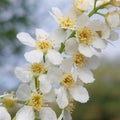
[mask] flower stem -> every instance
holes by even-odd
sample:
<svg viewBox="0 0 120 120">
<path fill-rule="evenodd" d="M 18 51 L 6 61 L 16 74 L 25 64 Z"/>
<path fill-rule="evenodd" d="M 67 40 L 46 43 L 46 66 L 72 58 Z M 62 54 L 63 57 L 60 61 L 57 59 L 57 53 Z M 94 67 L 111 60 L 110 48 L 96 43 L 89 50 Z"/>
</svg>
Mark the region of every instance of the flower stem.
<svg viewBox="0 0 120 120">
<path fill-rule="evenodd" d="M 45 55 L 44 53 L 43 58 L 44 64 L 46 62 L 45 57 L 46 53 Z"/>
<path fill-rule="evenodd" d="M 73 37 L 75 37 L 76 31 L 73 31 L 69 37 L 66 39 L 69 39 Z"/>
<path fill-rule="evenodd" d="M 95 0 L 94 5 L 94 10 L 96 7 L 97 0 Z"/>
<path fill-rule="evenodd" d="M 60 54 L 61 53 L 65 51 L 65 45 L 62 41 L 61 46 L 59 50 Z"/>
<path fill-rule="evenodd" d="M 39 82 L 38 77 L 35 77 L 35 87 L 38 92 L 39 90 Z"/>
<path fill-rule="evenodd" d="M 35 110 L 35 120 L 40 120 L 39 113 L 39 112 Z"/>
<path fill-rule="evenodd" d="M 16 120 L 16 115 L 15 117 L 11 120 Z"/>
<path fill-rule="evenodd" d="M 100 15 L 104 17 L 105 17 L 105 14 L 99 13 L 101 12 L 96 12 L 96 14 Z"/>
<path fill-rule="evenodd" d="M 96 14 L 98 10 L 103 8 L 106 7 L 106 6 L 111 4 L 111 2 L 107 2 L 97 7 L 93 7 L 95 8 L 90 12 L 88 16 L 90 17 L 95 14 Z M 98 1 L 94 1 L 96 2 Z M 96 4 L 97 3 L 95 3 L 95 4 Z"/>
</svg>

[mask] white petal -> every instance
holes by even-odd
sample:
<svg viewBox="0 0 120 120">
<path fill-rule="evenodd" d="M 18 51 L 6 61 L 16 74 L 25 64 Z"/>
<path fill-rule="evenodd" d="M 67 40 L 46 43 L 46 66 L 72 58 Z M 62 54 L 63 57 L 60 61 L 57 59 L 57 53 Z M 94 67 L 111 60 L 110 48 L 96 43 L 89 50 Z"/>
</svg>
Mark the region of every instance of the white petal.
<svg viewBox="0 0 120 120">
<path fill-rule="evenodd" d="M 73 99 L 77 101 L 82 103 L 86 103 L 89 99 L 89 96 L 87 91 L 86 88 L 85 88 L 82 86 L 75 86 L 74 88 L 70 89 L 70 94 L 72 95 Z"/>
<path fill-rule="evenodd" d="M 61 68 L 63 72 L 70 73 L 73 65 L 73 58 L 71 57 L 66 59 L 65 59 L 62 61 Z"/>
<path fill-rule="evenodd" d="M 45 108 L 41 108 L 43 109 L 41 110 L 39 115 L 40 115 L 41 120 L 57 120 L 57 117 L 55 112 L 49 107 L 44 107 Z"/>
<path fill-rule="evenodd" d="M 54 50 L 49 50 L 47 54 L 47 57 L 50 62 L 55 65 L 57 65 L 61 64 L 62 60 L 63 60 L 62 55 L 58 52 Z"/>
<path fill-rule="evenodd" d="M 110 36 L 110 40 L 113 41 L 120 39 L 119 38 L 119 34 L 117 32 L 113 31 L 111 31 Z"/>
<path fill-rule="evenodd" d="M 64 110 L 64 113 L 63 120 L 72 120 L 71 112 L 67 110 Z"/>
<path fill-rule="evenodd" d="M 74 82 L 77 82 L 78 78 L 78 69 L 74 69 L 72 72 L 72 76 L 74 80 Z"/>
<path fill-rule="evenodd" d="M 89 21 L 89 17 L 87 15 L 83 14 L 81 15 L 80 15 L 77 21 L 77 28 L 82 28 L 80 27 L 86 26 L 86 25 Z"/>
<path fill-rule="evenodd" d="M 20 67 L 16 67 L 15 72 L 16 77 L 21 80 L 21 81 L 27 83 L 25 82 L 30 82 L 33 78 L 33 77 L 32 73 L 24 68 Z"/>
<path fill-rule="evenodd" d="M 17 37 L 19 40 L 21 42 L 25 45 L 32 47 L 35 47 L 36 45 L 35 41 L 28 33 L 22 32 L 18 34 L 17 33 Z"/>
<path fill-rule="evenodd" d="M 30 89 L 34 92 L 36 92 L 36 88 L 34 79 L 31 81 L 30 81 L 29 85 Z"/>
<path fill-rule="evenodd" d="M 50 92 L 44 95 L 45 96 L 45 100 L 47 100 L 49 102 L 55 102 L 56 98 L 56 95 L 53 88 Z"/>
<path fill-rule="evenodd" d="M 64 109 L 68 104 L 68 100 L 66 90 L 62 87 L 60 88 L 55 92 L 57 93 L 57 97 L 56 101 L 58 105 L 61 109 Z"/>
<path fill-rule="evenodd" d="M 16 116 L 16 120 L 34 120 L 35 118 L 34 112 L 32 108 L 33 107 L 27 106 L 22 107 L 17 113 Z"/>
<path fill-rule="evenodd" d="M 92 56 L 88 61 L 88 66 L 87 67 L 91 69 L 95 69 L 100 65 L 100 61 L 98 57 L 96 56 Z"/>
<path fill-rule="evenodd" d="M 75 38 L 70 38 L 72 39 L 68 39 L 66 42 L 65 47 L 65 52 L 70 55 L 72 55 L 77 52 L 79 44 L 78 46 L 78 44 Z"/>
<path fill-rule="evenodd" d="M 52 84 L 53 83 L 60 83 L 62 79 L 62 73 L 58 67 L 50 67 L 48 70 L 48 77 Z"/>
<path fill-rule="evenodd" d="M 111 28 L 115 28 L 119 26 L 120 24 L 120 17 L 118 13 L 116 12 L 112 12 L 110 13 L 106 16 L 106 20 L 109 25 Z"/>
<path fill-rule="evenodd" d="M 49 34 L 42 29 L 36 29 L 36 34 L 37 40 L 44 40 L 48 39 L 49 35 Z"/>
<path fill-rule="evenodd" d="M 52 7 L 52 12 L 50 12 L 50 14 L 58 23 L 58 21 L 62 16 L 63 18 L 63 15 L 59 8 L 55 7 Z"/>
<path fill-rule="evenodd" d="M 43 57 L 43 52 L 42 52 L 39 50 L 33 50 L 29 52 L 26 52 L 24 55 L 24 56 L 27 61 L 31 63 L 40 63 L 42 61 Z"/>
<path fill-rule="evenodd" d="M 57 29 L 52 33 L 51 38 L 55 40 L 55 44 L 56 44 L 60 45 L 62 41 L 63 42 L 64 41 L 66 37 L 66 33 L 63 29 L 59 28 Z"/>
<path fill-rule="evenodd" d="M 79 44 L 79 48 L 78 49 L 80 53 L 87 57 L 92 57 L 93 54 L 90 47 L 89 46 L 85 46 L 81 44 Z"/>
<path fill-rule="evenodd" d="M 95 39 L 94 37 L 94 41 L 93 44 L 92 44 L 94 48 L 100 49 L 104 49 L 106 46 L 107 45 L 104 40 L 103 40 L 98 37 L 96 37 Z"/>
<path fill-rule="evenodd" d="M 90 26 L 90 29 L 94 31 L 99 32 L 101 33 L 100 37 L 103 39 L 108 39 L 110 34 L 110 30 L 108 26 L 106 26 L 108 25 L 99 20 L 94 20 L 90 22 L 88 26 L 89 28 Z"/>
<path fill-rule="evenodd" d="M 90 70 L 86 69 L 79 69 L 78 73 L 79 71 L 78 75 L 79 74 L 80 81 L 81 80 L 85 83 L 90 83 L 94 82 L 95 78 L 94 80 L 93 74 Z"/>
<path fill-rule="evenodd" d="M 29 99 L 31 94 L 31 90 L 29 86 L 26 84 L 21 84 L 18 88 L 16 92 L 16 98 L 17 96 L 18 100 L 25 101 Z"/>
<path fill-rule="evenodd" d="M 0 99 L 6 97 L 10 96 L 12 94 L 2 94 L 4 95 L 0 95 Z M 0 101 L 1 102 L 1 99 Z M 0 103 L 0 104 L 1 104 L 2 103 Z"/>
<path fill-rule="evenodd" d="M 47 78 L 47 75 L 40 75 L 38 79 L 39 79 L 40 83 L 40 88 L 41 92 L 46 94 L 46 93 L 50 92 L 51 88 L 51 84 L 50 83 L 49 78 Z"/>
<path fill-rule="evenodd" d="M 94 31 L 101 31 L 103 27 L 103 22 L 99 20 L 94 20 L 90 21 L 90 23 L 88 25 L 89 28 Z"/>
<path fill-rule="evenodd" d="M 11 116 L 10 115 L 7 111 L 5 107 L 0 106 L 0 120 L 11 120 Z"/>
<path fill-rule="evenodd" d="M 110 33 L 111 29 L 104 23 L 102 30 L 102 34 L 101 38 L 104 39 L 108 39 L 110 37 Z"/>
</svg>

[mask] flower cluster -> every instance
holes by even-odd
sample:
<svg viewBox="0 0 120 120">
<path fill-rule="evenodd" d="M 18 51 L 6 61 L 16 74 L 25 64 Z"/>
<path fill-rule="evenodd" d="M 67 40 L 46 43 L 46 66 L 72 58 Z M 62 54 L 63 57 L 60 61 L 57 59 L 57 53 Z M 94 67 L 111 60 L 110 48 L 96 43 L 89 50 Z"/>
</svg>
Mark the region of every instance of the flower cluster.
<svg viewBox="0 0 120 120">
<path fill-rule="evenodd" d="M 96 69 L 99 65 L 99 60 L 96 54 L 100 53 L 108 44 L 115 40 L 119 39 L 116 29 L 120 27 L 120 12 L 119 8 L 120 4 L 120 1 L 116 0 L 74 0 L 72 7 L 66 14 L 63 14 L 59 8 L 53 7 L 49 13 L 55 20 L 59 24 L 59 28 L 56 29 L 53 33 L 49 34 L 42 29 L 36 29 L 35 32 L 36 38 L 30 37 L 32 36 L 25 32 L 18 33 L 17 37 L 20 42 L 32 48 L 32 50 L 25 53 L 24 56 L 27 62 L 28 63 L 20 67 L 16 67 L 15 72 L 17 78 L 21 80 L 22 84 L 21 83 L 16 92 L 17 93 L 6 93 L 1 96 L 0 116 L 0 120 L 11 120 L 11 117 L 6 108 L 12 107 L 16 104 L 19 104 L 20 108 L 12 120 L 72 120 L 71 114 L 75 108 L 74 101 L 82 103 L 86 103 L 89 99 L 89 95 L 87 89 L 83 86 L 89 83 L 93 83 L 95 79 L 91 70 Z M 56 103 L 61 110 L 61 113 L 58 117 L 55 112 L 51 107 L 51 103 Z M 104 20 L 97 19 L 92 19 L 94 14 L 104 17 Z M 102 13 L 102 9 L 106 9 L 106 13 Z M 109 8 L 113 8 L 112 10 Z"/>
</svg>

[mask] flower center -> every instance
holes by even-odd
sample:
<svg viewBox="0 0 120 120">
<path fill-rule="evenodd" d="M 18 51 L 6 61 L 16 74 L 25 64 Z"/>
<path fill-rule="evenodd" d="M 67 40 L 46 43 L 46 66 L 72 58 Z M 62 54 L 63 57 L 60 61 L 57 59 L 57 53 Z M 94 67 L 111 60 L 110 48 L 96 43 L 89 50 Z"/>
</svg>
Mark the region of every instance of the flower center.
<svg viewBox="0 0 120 120">
<path fill-rule="evenodd" d="M 82 67 L 86 65 L 86 63 L 85 56 L 78 52 L 74 55 L 74 62 L 76 66 L 81 66 Z"/>
<path fill-rule="evenodd" d="M 11 98 L 4 98 L 2 99 L 3 105 L 4 103 L 7 107 L 11 107 L 15 104 L 16 100 Z"/>
<path fill-rule="evenodd" d="M 74 28 L 75 24 L 75 23 L 71 18 L 70 16 L 65 17 L 67 18 L 64 17 L 60 18 L 59 23 L 60 21 L 60 26 L 64 28 Z"/>
<path fill-rule="evenodd" d="M 43 101 L 43 96 L 38 93 L 39 92 L 35 92 L 33 93 L 32 93 L 30 101 L 30 103 L 34 109 L 39 110 L 41 109 Z"/>
<path fill-rule="evenodd" d="M 33 65 L 32 63 L 31 69 L 34 75 L 37 76 L 41 74 L 45 71 L 43 64 L 38 63 L 34 63 Z"/>
<path fill-rule="evenodd" d="M 63 81 L 60 83 L 66 88 L 68 88 L 72 86 L 74 82 L 72 75 L 73 74 L 67 74 L 67 73 L 63 75 Z"/>
<path fill-rule="evenodd" d="M 78 30 L 77 29 L 77 34 L 79 42 L 85 45 L 91 45 L 92 43 L 91 37 L 93 36 L 93 32 L 91 31 L 92 30 L 87 27 L 84 27 L 82 28 Z"/>
<path fill-rule="evenodd" d="M 44 52 L 45 53 L 47 53 L 48 50 L 52 48 L 52 45 L 50 44 L 51 43 L 45 40 L 43 41 L 41 41 L 37 42 L 37 44 L 36 48 Z"/>
</svg>

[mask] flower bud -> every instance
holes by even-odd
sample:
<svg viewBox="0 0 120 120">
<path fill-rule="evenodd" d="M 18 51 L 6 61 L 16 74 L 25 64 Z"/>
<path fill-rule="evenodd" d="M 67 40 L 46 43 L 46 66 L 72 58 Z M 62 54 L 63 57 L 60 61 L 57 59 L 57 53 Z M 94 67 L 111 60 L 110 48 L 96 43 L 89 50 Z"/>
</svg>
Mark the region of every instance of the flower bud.
<svg viewBox="0 0 120 120">
<path fill-rule="evenodd" d="M 111 28 L 115 28 L 119 26 L 120 24 L 120 16 L 119 12 L 115 10 L 115 11 L 110 12 L 106 14 L 105 18 L 107 23 Z"/>
</svg>

